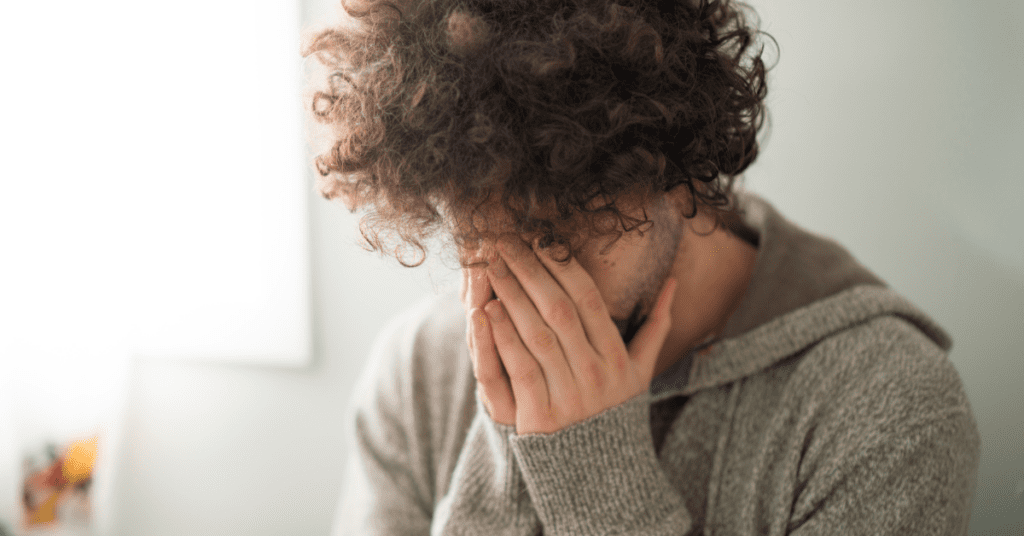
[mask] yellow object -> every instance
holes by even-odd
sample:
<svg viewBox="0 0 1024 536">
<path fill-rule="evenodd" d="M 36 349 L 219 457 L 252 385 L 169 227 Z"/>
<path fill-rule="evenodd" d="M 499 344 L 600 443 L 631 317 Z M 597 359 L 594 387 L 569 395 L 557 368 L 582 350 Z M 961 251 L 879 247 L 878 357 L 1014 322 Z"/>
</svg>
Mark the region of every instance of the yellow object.
<svg viewBox="0 0 1024 536">
<path fill-rule="evenodd" d="M 76 484 L 91 477 L 97 453 L 98 436 L 95 436 L 90 439 L 73 442 L 68 448 L 65 455 L 62 469 L 65 479 L 72 485 Z"/>
<path fill-rule="evenodd" d="M 54 492 L 28 516 L 27 523 L 30 525 L 35 525 L 52 522 L 56 520 L 57 508 L 57 502 L 60 497 L 59 493 Z"/>
</svg>

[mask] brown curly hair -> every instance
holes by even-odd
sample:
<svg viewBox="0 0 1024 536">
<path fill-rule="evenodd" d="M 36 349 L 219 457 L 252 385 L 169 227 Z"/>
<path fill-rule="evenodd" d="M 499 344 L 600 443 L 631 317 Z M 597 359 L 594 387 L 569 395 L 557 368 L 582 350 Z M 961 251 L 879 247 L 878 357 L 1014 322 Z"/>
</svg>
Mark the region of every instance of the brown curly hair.
<svg viewBox="0 0 1024 536">
<path fill-rule="evenodd" d="M 743 13 L 751 7 L 727 0 L 413 0 L 405 5 L 377 0 L 356 9 L 343 0 L 342 8 L 359 24 L 320 31 L 305 45 L 303 56 L 314 55 L 329 70 L 328 85 L 312 97 L 312 114 L 331 129 L 333 148 L 316 158 L 320 192 L 328 199 L 341 199 L 351 212 L 371 206 L 359 225 L 370 250 L 393 255 L 404 266 L 418 266 L 426 257 L 425 241 L 440 231 L 460 250 L 475 249 L 483 241 L 510 233 L 542 243 L 563 245 L 562 260 L 575 255 L 586 239 L 648 228 L 652 221 L 627 215 L 661 193 L 683 185 L 689 188 L 693 218 L 700 204 L 715 216 L 716 226 L 737 221 L 739 211 L 732 203 L 733 180 L 758 156 L 758 134 L 766 120 L 764 45 L 754 46 L 762 32 Z M 405 262 L 410 246 L 421 252 L 417 262 Z"/>
</svg>

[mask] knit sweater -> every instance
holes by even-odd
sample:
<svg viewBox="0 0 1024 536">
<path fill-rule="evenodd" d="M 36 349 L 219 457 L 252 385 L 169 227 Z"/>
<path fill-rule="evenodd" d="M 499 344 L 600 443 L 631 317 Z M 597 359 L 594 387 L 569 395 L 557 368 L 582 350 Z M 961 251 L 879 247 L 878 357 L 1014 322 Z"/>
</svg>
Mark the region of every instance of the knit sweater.
<svg viewBox="0 0 1024 536">
<path fill-rule="evenodd" d="M 933 320 L 860 264 L 839 243 L 790 223 L 765 199 L 742 189 L 736 194 L 758 252 L 748 289 L 717 340 L 690 353 L 653 379 L 649 391 L 555 433 L 516 435 L 514 428 L 493 422 L 479 400 L 465 336 L 465 312 L 455 290 L 427 298 L 393 320 L 380 334 L 351 400 L 347 430 L 352 444 L 334 533 L 344 535 L 737 535 L 966 534 L 979 464 L 980 435 L 960 377 L 947 355 L 952 339 Z"/>
</svg>

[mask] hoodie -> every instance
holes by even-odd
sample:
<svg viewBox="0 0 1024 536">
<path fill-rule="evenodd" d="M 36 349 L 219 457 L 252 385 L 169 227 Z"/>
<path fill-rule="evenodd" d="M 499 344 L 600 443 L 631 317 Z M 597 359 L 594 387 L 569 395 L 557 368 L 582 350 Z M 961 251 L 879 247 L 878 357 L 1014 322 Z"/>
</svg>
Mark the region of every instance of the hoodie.
<svg viewBox="0 0 1024 536">
<path fill-rule="evenodd" d="M 952 339 L 937 323 L 855 260 L 839 243 L 790 223 L 768 201 L 749 191 L 738 190 L 747 239 L 758 248 L 753 274 L 743 298 L 716 341 L 695 349 L 653 379 L 649 391 L 555 433 L 520 435 L 491 419 L 479 400 L 465 336 L 465 313 L 456 290 L 429 297 L 394 319 L 378 336 L 368 364 L 352 396 L 346 425 L 351 448 L 334 533 L 345 535 L 696 535 L 967 534 L 979 460 L 981 437 L 960 376 L 948 357 Z"/>
</svg>

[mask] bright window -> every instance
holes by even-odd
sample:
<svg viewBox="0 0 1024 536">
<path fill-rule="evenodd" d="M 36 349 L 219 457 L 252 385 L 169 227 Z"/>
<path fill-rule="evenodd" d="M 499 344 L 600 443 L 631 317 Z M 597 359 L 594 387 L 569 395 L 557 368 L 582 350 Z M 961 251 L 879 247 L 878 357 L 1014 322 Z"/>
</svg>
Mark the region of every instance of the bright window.
<svg viewBox="0 0 1024 536">
<path fill-rule="evenodd" d="M 0 104 L 2 198 L 0 208 L 4 328 L 13 327 L 0 350 L 7 357 L 112 355 L 123 352 L 139 356 L 206 359 L 289 366 L 308 364 L 311 354 L 306 201 L 309 186 L 303 137 L 299 44 L 299 6 L 292 0 L 184 0 L 157 4 L 124 0 L 91 2 L 12 2 L 0 7 L 0 44 L 6 96 Z"/>
</svg>

